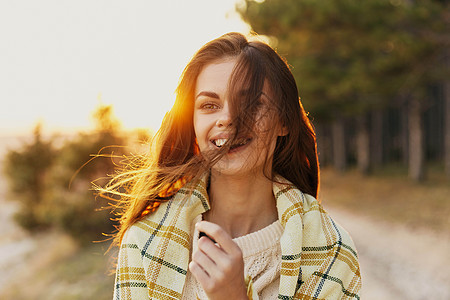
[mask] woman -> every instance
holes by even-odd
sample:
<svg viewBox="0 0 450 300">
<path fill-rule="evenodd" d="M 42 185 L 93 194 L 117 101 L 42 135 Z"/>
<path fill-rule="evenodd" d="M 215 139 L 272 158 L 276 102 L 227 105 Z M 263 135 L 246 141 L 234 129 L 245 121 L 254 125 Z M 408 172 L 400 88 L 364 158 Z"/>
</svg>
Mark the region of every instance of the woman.
<svg viewBox="0 0 450 300">
<path fill-rule="evenodd" d="M 116 178 L 103 192 L 119 194 L 124 205 L 117 241 L 121 244 L 118 262 L 114 295 L 116 299 L 359 299 L 360 281 L 360 270 L 353 242 L 347 233 L 333 221 L 316 200 L 319 184 L 319 172 L 314 131 L 299 100 L 296 83 L 285 61 L 269 46 L 261 42 L 247 40 L 242 34 L 230 33 L 208 43 L 196 53 L 183 72 L 174 106 L 166 116 L 153 144 L 152 154 L 142 163 L 135 164 Z"/>
</svg>

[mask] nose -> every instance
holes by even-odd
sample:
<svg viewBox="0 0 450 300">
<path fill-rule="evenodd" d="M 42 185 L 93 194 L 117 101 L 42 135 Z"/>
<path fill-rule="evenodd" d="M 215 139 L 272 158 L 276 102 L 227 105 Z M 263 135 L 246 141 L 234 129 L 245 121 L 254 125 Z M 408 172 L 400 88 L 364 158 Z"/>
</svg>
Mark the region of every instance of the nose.
<svg viewBox="0 0 450 300">
<path fill-rule="evenodd" d="M 216 126 L 221 127 L 227 127 L 231 125 L 231 118 L 229 109 L 228 102 L 226 101 L 220 113 L 216 122 Z"/>
</svg>

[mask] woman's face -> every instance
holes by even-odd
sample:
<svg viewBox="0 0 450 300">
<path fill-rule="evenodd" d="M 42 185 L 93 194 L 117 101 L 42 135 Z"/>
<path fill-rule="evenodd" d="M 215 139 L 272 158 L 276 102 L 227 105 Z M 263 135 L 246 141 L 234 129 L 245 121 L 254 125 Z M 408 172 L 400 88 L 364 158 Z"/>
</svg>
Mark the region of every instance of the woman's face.
<svg viewBox="0 0 450 300">
<path fill-rule="evenodd" d="M 205 66 L 197 78 L 195 92 L 194 115 L 193 120 L 195 133 L 201 153 L 213 152 L 221 147 L 233 133 L 233 126 L 231 122 L 229 97 L 227 93 L 229 80 L 237 59 L 225 59 Z M 212 167 L 212 172 L 217 171 L 225 175 L 245 175 L 251 173 L 255 175 L 263 172 L 265 158 L 269 158 L 266 171 L 269 175 L 271 171 L 271 159 L 275 148 L 277 136 L 282 134 L 281 130 L 273 130 L 273 126 L 278 126 L 273 117 L 264 106 L 270 106 L 268 98 L 262 97 L 263 104 L 258 112 L 256 123 L 252 131 L 246 136 L 240 136 L 225 155 Z"/>
</svg>

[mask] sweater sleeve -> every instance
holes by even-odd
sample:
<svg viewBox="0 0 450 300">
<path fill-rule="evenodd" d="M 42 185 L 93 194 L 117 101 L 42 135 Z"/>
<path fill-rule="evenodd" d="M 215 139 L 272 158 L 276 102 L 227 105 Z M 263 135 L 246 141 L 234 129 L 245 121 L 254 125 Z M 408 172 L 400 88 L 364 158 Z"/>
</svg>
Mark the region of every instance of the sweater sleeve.
<svg viewBox="0 0 450 300">
<path fill-rule="evenodd" d="M 138 229 L 132 226 L 125 234 L 121 243 L 118 258 L 118 262 L 116 271 L 114 291 L 114 300 L 133 299 L 149 299 L 147 284 L 141 251 L 138 241 Z"/>
</svg>

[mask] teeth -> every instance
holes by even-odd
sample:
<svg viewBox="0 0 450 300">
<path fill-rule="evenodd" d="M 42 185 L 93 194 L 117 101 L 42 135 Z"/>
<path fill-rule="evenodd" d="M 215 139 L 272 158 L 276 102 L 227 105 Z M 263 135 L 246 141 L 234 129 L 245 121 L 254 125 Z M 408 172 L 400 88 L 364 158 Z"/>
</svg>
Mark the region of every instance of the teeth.
<svg viewBox="0 0 450 300">
<path fill-rule="evenodd" d="M 215 140 L 214 141 L 215 145 L 218 147 L 222 147 L 227 141 L 227 139 L 217 139 Z"/>
<path fill-rule="evenodd" d="M 236 142 L 231 145 L 232 147 L 241 146 L 246 144 L 251 140 L 246 138 L 242 138 L 237 140 L 236 141 Z M 212 142 L 218 147 L 222 147 L 228 140 L 229 139 L 217 139 Z"/>
</svg>

